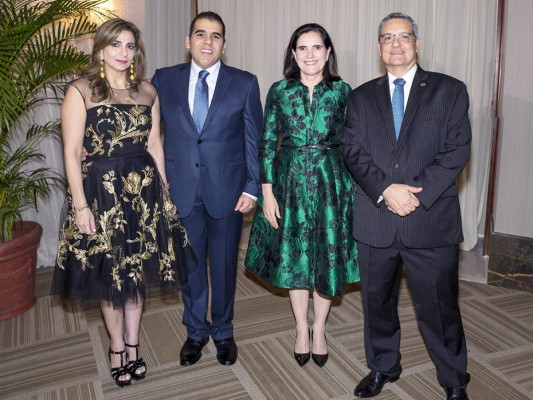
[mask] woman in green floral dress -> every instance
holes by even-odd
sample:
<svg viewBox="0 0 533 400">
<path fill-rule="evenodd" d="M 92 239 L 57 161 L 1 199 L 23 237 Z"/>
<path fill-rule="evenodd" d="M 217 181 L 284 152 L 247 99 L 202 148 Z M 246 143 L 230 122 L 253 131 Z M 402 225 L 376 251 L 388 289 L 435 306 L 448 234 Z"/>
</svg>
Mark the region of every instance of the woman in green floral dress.
<svg viewBox="0 0 533 400">
<path fill-rule="evenodd" d="M 331 303 L 331 296 L 339 296 L 344 286 L 359 280 L 356 244 L 352 237 L 352 208 L 355 188 L 345 167 L 339 146 L 341 131 L 344 123 L 346 104 L 350 87 L 337 75 L 335 50 L 328 34 L 319 24 L 304 24 L 293 33 L 285 54 L 284 75 L 286 79 L 272 84 L 267 97 L 263 134 L 260 150 L 262 192 L 254 218 L 245 264 L 248 269 L 275 286 L 289 289 L 291 304 L 295 316 L 297 336 L 293 355 L 302 367 L 312 357 L 317 365 L 323 366 L 328 359 L 325 326 Z M 312 348 L 309 344 L 311 334 L 307 319 L 310 289 L 312 290 L 314 314 Z"/>
</svg>

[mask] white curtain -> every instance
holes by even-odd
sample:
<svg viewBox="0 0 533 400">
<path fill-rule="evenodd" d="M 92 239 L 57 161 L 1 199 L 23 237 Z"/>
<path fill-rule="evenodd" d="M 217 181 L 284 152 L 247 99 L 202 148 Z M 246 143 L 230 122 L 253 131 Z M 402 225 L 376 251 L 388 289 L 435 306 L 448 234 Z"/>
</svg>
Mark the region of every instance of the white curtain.
<svg viewBox="0 0 533 400">
<path fill-rule="evenodd" d="M 45 202 L 38 201 L 38 210 L 32 209 L 25 210 L 22 214 L 23 220 L 27 220 L 39 222 L 42 226 L 43 230 L 40 245 L 38 249 L 38 266 L 47 266 L 54 265 L 57 249 L 61 212 L 65 198 L 63 187 L 52 186 L 52 192 L 49 200 Z M 45 138 L 40 142 L 39 149 L 46 157 L 44 164 L 59 174 L 64 174 L 62 146 L 61 141 L 55 138 Z M 44 103 L 34 110 L 34 122 L 43 125 L 49 121 L 59 118 L 59 105 Z M 23 120 L 22 129 L 25 135 L 28 124 Z"/>
<path fill-rule="evenodd" d="M 156 69 L 181 63 L 186 61 L 188 56 L 188 52 L 185 47 L 185 41 L 193 15 L 193 1 L 189 0 L 145 0 L 145 23 L 146 29 L 144 33 L 146 52 L 146 62 L 145 75 L 146 79 L 151 79 Z"/>
<path fill-rule="evenodd" d="M 310 22 L 317 22 L 324 26 L 331 36 L 337 53 L 340 74 L 346 82 L 355 87 L 385 72 L 377 53 L 377 31 L 380 20 L 390 12 L 399 11 L 412 16 L 418 24 L 421 43 L 419 62 L 424 69 L 447 73 L 465 82 L 468 88 L 471 103 L 470 114 L 473 135 L 471 161 L 459 179 L 465 241 L 462 245 L 463 249 L 470 250 L 477 244 L 478 233 L 484 229 L 480 226 L 486 194 L 492 123 L 490 114 L 494 72 L 497 13 L 497 0 L 478 1 L 474 0 L 381 0 L 377 1 L 359 0 L 267 0 L 198 0 L 198 11 L 213 10 L 225 20 L 227 45 L 225 60 L 228 64 L 250 71 L 258 76 L 263 100 L 271 84 L 282 78 L 283 55 L 291 34 L 299 25 Z"/>
<path fill-rule="evenodd" d="M 484 227 L 483 212 L 486 201 L 491 144 L 492 126 L 491 108 L 495 66 L 497 15 L 497 1 L 455 0 L 446 2 L 436 1 L 435 20 L 432 57 L 430 64 L 432 69 L 450 74 L 464 81 L 467 85 L 470 97 L 470 118 L 472 126 L 472 146 L 470 162 L 459 179 L 461 207 L 462 211 L 464 236 L 463 249 L 470 250 L 476 245 L 478 232 L 483 232 Z"/>
<path fill-rule="evenodd" d="M 471 102 L 470 112 L 473 134 L 471 162 L 460 177 L 460 192 L 465 238 L 463 249 L 470 250 L 476 245 L 485 200 L 492 125 L 490 112 L 494 70 L 497 10 L 497 0 L 478 1 L 474 0 L 375 0 L 198 0 L 198 11 L 212 10 L 220 14 L 225 21 L 227 46 L 224 60 L 230 65 L 250 71 L 258 76 L 263 101 L 271 84 L 282 78 L 283 55 L 292 32 L 303 23 L 314 22 L 322 24 L 331 35 L 337 52 L 340 73 L 346 82 L 355 87 L 385 72 L 377 53 L 377 29 L 381 18 L 393 11 L 400 11 L 412 16 L 418 23 L 421 42 L 419 62 L 423 68 L 450 74 L 467 83 Z M 184 43 L 192 17 L 194 0 L 114 0 L 113 7 L 119 16 L 134 21 L 144 33 L 147 57 L 145 78 L 150 79 L 156 68 L 187 61 L 188 55 Z M 51 200 L 39 208 L 39 214 L 31 210 L 24 214 L 24 218 L 36 220 L 43 225 L 44 233 L 39 252 L 39 265 L 54 265 L 60 211 L 63 204 L 63 197 L 60 192 L 54 192 Z M 42 147 L 47 156 L 47 164 L 62 171 L 62 152 L 59 143 L 46 141 Z M 55 106 L 38 111 L 41 122 L 58 115 L 58 110 Z"/>
</svg>

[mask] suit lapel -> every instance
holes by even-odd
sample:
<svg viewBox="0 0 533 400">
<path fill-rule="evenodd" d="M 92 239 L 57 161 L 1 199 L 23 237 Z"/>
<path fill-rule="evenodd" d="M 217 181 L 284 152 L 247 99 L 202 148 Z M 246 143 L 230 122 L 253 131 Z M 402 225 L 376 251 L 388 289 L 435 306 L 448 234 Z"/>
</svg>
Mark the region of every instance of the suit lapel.
<svg viewBox="0 0 533 400">
<path fill-rule="evenodd" d="M 401 128 L 398 142 L 402 141 L 405 134 L 407 132 L 415 114 L 419 106 L 424 93 L 428 84 L 428 75 L 425 71 L 418 67 L 417 71 L 414 77 L 413 82 L 411 87 Z"/>
<path fill-rule="evenodd" d="M 228 88 L 229 88 L 231 81 L 231 77 L 227 70 L 227 68 L 224 63 L 221 62 L 220 68 L 218 76 L 214 94 L 211 103 L 209 107 L 207 116 L 205 121 L 203 131 L 199 134 L 202 134 L 206 127 L 210 124 L 213 119 L 213 117 L 216 113 L 218 108 L 222 102 Z"/>
<path fill-rule="evenodd" d="M 183 113 L 196 132 L 196 128 L 190 110 L 188 97 L 191 65 L 191 63 L 189 63 L 184 65 L 186 66 L 180 69 L 177 74 L 176 81 L 173 86 L 174 86 L 179 105 L 181 106 Z"/>
<path fill-rule="evenodd" d="M 379 109 L 384 123 L 386 128 L 387 134 L 391 140 L 391 141 L 396 142 L 394 123 L 390 93 L 390 90 L 388 82 L 388 75 L 386 74 L 380 78 L 376 82 L 375 91 L 375 95 L 378 106 L 377 108 Z"/>
</svg>

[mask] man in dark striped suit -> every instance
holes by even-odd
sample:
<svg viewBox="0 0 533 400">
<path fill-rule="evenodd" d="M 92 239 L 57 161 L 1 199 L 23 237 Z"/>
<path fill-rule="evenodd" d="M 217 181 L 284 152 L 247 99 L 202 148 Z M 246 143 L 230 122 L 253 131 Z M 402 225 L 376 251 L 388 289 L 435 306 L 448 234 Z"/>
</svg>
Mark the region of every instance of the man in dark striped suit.
<svg viewBox="0 0 533 400">
<path fill-rule="evenodd" d="M 420 328 L 431 357 L 436 366 L 438 382 L 444 387 L 447 400 L 467 399 L 466 386 L 469 380 L 466 345 L 458 302 L 458 263 L 459 245 L 463 240 L 460 210 L 456 180 L 470 157 L 471 130 L 468 115 L 469 100 L 465 84 L 447 75 L 425 71 L 416 63 L 419 44 L 417 24 L 410 16 L 393 12 L 383 19 L 378 30 L 378 51 L 388 73 L 362 85 L 350 93 L 342 145 L 345 161 L 357 184 L 354 218 L 354 236 L 358 242 L 361 283 L 365 317 L 365 352 L 370 372 L 357 386 L 354 394 L 358 397 L 372 397 L 380 393 L 385 383 L 397 381 L 402 370 L 400 362 L 400 326 L 397 309 L 402 264 L 406 269 Z"/>
</svg>

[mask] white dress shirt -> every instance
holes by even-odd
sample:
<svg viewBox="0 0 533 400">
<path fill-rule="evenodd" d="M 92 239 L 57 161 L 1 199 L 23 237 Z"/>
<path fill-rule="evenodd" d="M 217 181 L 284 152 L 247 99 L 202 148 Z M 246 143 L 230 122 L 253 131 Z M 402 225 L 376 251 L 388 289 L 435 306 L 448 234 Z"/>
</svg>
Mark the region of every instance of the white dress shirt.
<svg viewBox="0 0 533 400">
<path fill-rule="evenodd" d="M 388 72 L 389 87 L 390 91 L 391 101 L 395 87 L 394 80 L 398 78 L 402 78 L 405 80 L 404 91 L 404 110 L 405 110 L 410 92 L 412 85 L 417 69 L 417 63 L 403 76 L 397 77 Z"/>
<path fill-rule="evenodd" d="M 193 116 L 194 108 L 194 100 L 196 84 L 198 79 L 198 74 L 202 69 L 191 60 L 191 68 L 189 80 L 188 96 L 188 100 L 191 113 Z M 210 73 L 209 74 L 206 79 L 208 87 L 208 105 L 210 105 L 214 94 L 218 77 L 221 62 L 219 61 L 206 70 Z"/>
</svg>

